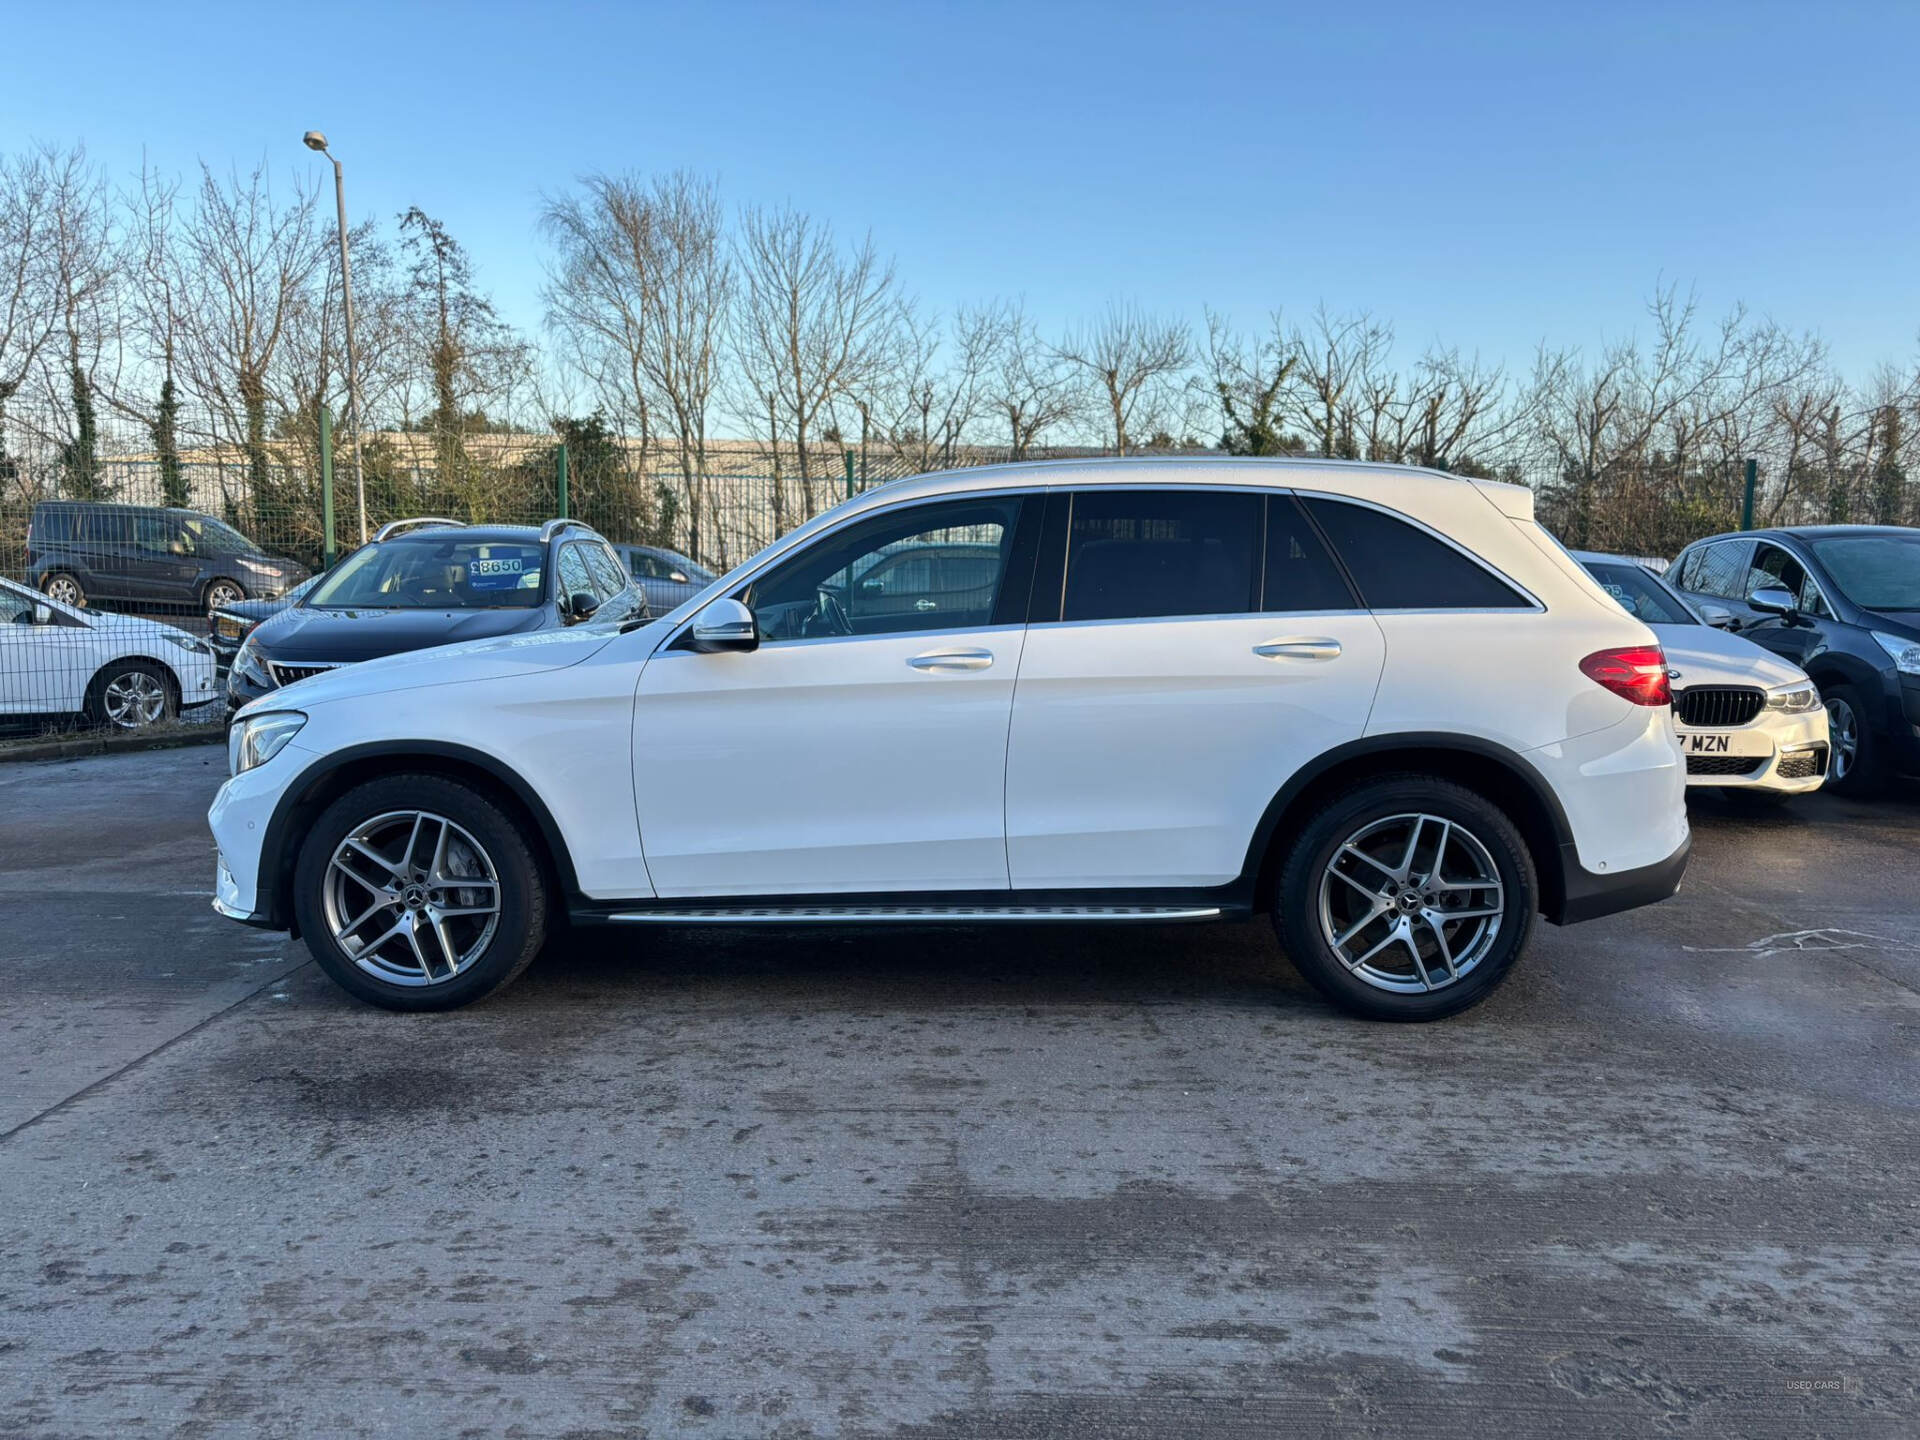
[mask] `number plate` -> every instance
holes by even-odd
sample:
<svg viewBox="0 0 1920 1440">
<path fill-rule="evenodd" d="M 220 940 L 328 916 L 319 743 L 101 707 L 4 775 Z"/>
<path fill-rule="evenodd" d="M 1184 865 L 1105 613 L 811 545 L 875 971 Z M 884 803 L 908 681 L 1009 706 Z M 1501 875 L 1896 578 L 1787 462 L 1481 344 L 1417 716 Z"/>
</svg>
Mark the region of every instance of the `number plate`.
<svg viewBox="0 0 1920 1440">
<path fill-rule="evenodd" d="M 1685 752 L 1690 755 L 1762 755 L 1770 752 L 1770 743 L 1764 735 L 1751 731 L 1693 731 L 1681 730 L 1679 734 Z"/>
</svg>

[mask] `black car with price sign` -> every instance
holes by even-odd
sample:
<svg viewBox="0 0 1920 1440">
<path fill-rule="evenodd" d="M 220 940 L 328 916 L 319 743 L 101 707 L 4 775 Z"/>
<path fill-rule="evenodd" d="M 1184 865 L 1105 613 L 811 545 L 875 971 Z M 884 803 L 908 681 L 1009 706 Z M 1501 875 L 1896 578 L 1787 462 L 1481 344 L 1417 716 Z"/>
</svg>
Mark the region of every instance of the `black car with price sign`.
<svg viewBox="0 0 1920 1440">
<path fill-rule="evenodd" d="M 448 644 L 531 633 L 585 623 L 619 623 L 648 616 L 648 601 L 606 539 L 578 521 L 552 521 L 543 526 L 471 526 L 450 520 L 428 518 L 390 523 L 282 610 L 247 632 L 228 669 L 228 711 L 299 680 L 361 661 Z"/>
</svg>

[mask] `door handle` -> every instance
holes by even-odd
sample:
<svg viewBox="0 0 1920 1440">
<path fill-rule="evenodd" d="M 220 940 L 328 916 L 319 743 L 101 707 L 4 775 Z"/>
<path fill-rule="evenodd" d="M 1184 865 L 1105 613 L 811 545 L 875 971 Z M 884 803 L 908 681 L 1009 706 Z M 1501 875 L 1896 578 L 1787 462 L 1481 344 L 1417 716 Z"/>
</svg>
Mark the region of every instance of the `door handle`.
<svg viewBox="0 0 1920 1440">
<path fill-rule="evenodd" d="M 1321 660 L 1330 660 L 1341 656 L 1342 646 L 1337 640 L 1326 637 L 1292 638 L 1272 641 L 1253 647 L 1254 653 L 1266 658 L 1287 658 Z"/>
<path fill-rule="evenodd" d="M 919 598 L 914 603 L 915 610 L 921 612 L 928 612 L 937 608 L 937 602 L 929 598 Z"/>
<path fill-rule="evenodd" d="M 910 667 L 926 672 L 971 671 L 983 670 L 991 666 L 994 658 L 991 652 L 983 649 L 943 649 L 923 653 L 910 658 L 907 662 Z"/>
</svg>

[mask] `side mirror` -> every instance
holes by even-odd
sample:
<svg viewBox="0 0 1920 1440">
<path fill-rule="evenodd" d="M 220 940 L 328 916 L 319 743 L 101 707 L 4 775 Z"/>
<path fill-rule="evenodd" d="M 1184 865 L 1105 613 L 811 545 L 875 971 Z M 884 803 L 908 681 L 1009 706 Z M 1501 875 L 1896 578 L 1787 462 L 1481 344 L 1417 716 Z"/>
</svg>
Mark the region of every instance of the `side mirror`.
<svg viewBox="0 0 1920 1440">
<path fill-rule="evenodd" d="M 568 599 L 567 606 L 570 617 L 576 621 L 587 620 L 599 609 L 599 600 L 590 592 L 574 592 Z"/>
<path fill-rule="evenodd" d="M 1781 587 L 1765 587 L 1755 590 L 1748 596 L 1748 603 L 1753 609 L 1769 614 L 1790 618 L 1797 613 L 1797 602 L 1792 593 Z"/>
<path fill-rule="evenodd" d="M 1714 604 L 1701 604 L 1698 608 L 1703 621 L 1711 627 L 1732 630 L 1736 624 L 1736 617 L 1727 607 Z"/>
<path fill-rule="evenodd" d="M 671 570 L 667 578 L 673 583 L 684 584 L 690 583 L 689 578 L 684 572 L 677 570 Z"/>
<path fill-rule="evenodd" d="M 38 625 L 47 625 L 54 623 L 54 613 L 51 607 L 43 603 L 36 603 L 33 608 L 31 623 Z"/>
<path fill-rule="evenodd" d="M 733 652 L 749 652 L 758 648 L 760 640 L 756 617 L 751 609 L 741 601 L 730 597 L 723 597 L 710 602 L 697 613 L 688 634 L 691 648 L 702 653 Z"/>
</svg>

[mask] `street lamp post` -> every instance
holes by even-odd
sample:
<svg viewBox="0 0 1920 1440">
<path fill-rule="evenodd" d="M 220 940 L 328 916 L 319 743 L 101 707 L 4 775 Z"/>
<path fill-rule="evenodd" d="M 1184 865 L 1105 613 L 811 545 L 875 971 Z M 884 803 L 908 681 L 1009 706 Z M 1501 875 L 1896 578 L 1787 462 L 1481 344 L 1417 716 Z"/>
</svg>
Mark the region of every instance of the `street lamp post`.
<svg viewBox="0 0 1920 1440">
<path fill-rule="evenodd" d="M 320 131 L 308 131 L 303 137 L 303 143 L 310 149 L 323 154 L 331 161 L 335 172 L 338 238 L 343 286 L 343 304 L 345 325 L 347 381 L 347 410 L 354 464 L 361 544 L 367 542 L 368 532 L 357 379 L 357 366 L 346 207 L 344 200 L 344 181 L 342 163 L 330 154 L 326 137 Z"/>
</svg>

